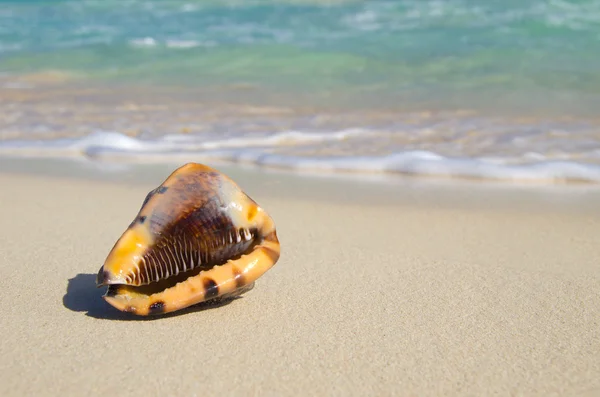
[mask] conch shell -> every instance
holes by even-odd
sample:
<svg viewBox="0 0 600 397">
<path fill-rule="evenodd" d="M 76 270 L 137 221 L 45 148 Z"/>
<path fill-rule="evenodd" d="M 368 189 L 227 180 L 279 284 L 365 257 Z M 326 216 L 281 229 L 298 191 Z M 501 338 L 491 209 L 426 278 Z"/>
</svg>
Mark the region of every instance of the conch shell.
<svg viewBox="0 0 600 397">
<path fill-rule="evenodd" d="M 189 163 L 174 171 L 160 186 L 149 193 L 136 217 L 111 250 L 97 277 L 98 286 L 109 285 L 104 299 L 117 309 L 139 315 L 151 315 L 176 311 L 198 303 L 221 297 L 236 295 L 252 288 L 255 281 L 276 263 L 280 255 L 280 246 L 272 218 L 231 179 L 218 171 L 202 164 Z"/>
</svg>

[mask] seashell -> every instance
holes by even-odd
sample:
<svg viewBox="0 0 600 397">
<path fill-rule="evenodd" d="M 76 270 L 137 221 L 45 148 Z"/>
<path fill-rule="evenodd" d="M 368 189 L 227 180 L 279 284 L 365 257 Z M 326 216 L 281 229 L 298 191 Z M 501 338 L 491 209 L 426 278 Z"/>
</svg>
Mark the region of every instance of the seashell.
<svg viewBox="0 0 600 397">
<path fill-rule="evenodd" d="M 255 281 L 276 263 L 280 255 L 280 247 L 273 220 L 258 204 L 245 194 L 233 180 L 216 170 L 201 164 L 189 163 L 174 171 L 160 186 L 149 193 L 136 217 L 111 250 L 97 277 L 98 286 L 109 285 L 104 299 L 117 309 L 139 315 L 150 315 L 171 312 L 202 302 L 238 295 L 252 288 Z"/>
</svg>

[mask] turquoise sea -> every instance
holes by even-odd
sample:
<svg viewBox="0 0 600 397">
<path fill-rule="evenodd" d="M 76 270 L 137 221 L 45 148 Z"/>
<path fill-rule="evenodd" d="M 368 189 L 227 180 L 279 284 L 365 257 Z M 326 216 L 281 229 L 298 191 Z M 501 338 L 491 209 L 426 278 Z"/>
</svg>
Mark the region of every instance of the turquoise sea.
<svg viewBox="0 0 600 397">
<path fill-rule="evenodd" d="M 15 156 L 83 157 L 94 161 L 167 162 L 220 160 L 312 172 L 337 172 L 402 173 L 515 180 L 600 182 L 600 0 L 486 0 L 261 1 L 257 0 L 188 1 L 174 0 L 29 0 L 0 2 L 0 154 Z"/>
</svg>

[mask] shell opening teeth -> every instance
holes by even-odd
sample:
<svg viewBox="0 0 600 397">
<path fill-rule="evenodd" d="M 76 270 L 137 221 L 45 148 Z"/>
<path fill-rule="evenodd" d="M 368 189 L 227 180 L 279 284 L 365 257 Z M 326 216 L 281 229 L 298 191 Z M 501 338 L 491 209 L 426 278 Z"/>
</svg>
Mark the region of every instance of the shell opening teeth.
<svg viewBox="0 0 600 397">
<path fill-rule="evenodd" d="M 206 270 L 227 262 L 232 258 L 244 256 L 259 242 L 255 240 L 258 230 L 245 227 L 229 228 L 215 229 L 212 235 L 196 232 L 179 232 L 173 235 L 165 235 L 161 238 L 140 257 L 131 274 L 127 274 L 127 282 L 138 287 L 146 286 L 157 283 L 161 285 L 173 283 L 175 279 L 182 280 L 197 271 Z"/>
</svg>

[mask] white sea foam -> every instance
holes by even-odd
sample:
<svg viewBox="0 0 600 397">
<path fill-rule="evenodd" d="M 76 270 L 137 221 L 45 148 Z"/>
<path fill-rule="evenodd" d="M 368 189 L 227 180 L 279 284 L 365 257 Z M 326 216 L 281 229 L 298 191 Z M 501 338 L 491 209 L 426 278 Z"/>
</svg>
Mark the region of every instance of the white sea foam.
<svg viewBox="0 0 600 397">
<path fill-rule="evenodd" d="M 270 135 L 224 139 L 202 140 L 198 137 L 183 135 L 173 135 L 151 140 L 142 140 L 114 132 L 101 132 L 79 139 L 64 139 L 48 141 L 0 141 L 0 154 L 9 155 L 41 157 L 86 157 L 102 162 L 154 162 L 209 161 L 218 160 L 313 173 L 377 173 L 470 178 L 522 182 L 551 183 L 574 181 L 600 183 L 600 164 L 553 160 L 547 160 L 545 156 L 529 152 L 520 161 L 508 160 L 501 157 L 451 157 L 425 150 L 411 150 L 397 151 L 390 154 L 366 156 L 356 155 L 334 156 L 320 156 L 300 155 L 294 149 L 308 143 L 339 142 L 355 137 L 366 138 L 371 132 L 357 129 L 328 133 L 306 133 L 293 131 Z"/>
<path fill-rule="evenodd" d="M 150 37 L 146 37 L 142 38 L 134 39 L 130 40 L 130 44 L 136 47 L 154 47 L 157 45 L 157 41 L 154 38 Z"/>
<path fill-rule="evenodd" d="M 171 49 L 187 49 L 199 47 L 203 47 L 208 48 L 216 46 L 218 44 L 216 42 L 208 40 L 207 41 L 197 40 L 191 40 L 169 39 L 162 41 L 156 39 L 151 37 L 146 37 L 129 40 L 129 44 L 133 47 L 142 48 L 146 48 L 165 47 Z"/>
<path fill-rule="evenodd" d="M 202 43 L 198 41 L 192 40 L 166 40 L 165 45 L 169 48 L 177 48 L 184 49 L 197 47 L 202 45 Z"/>
</svg>

